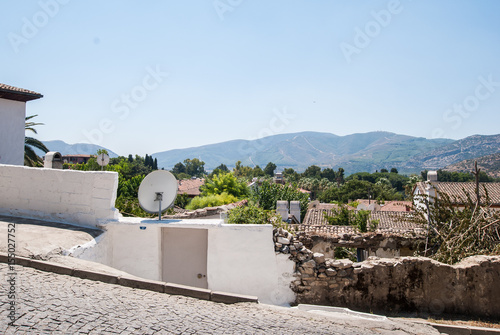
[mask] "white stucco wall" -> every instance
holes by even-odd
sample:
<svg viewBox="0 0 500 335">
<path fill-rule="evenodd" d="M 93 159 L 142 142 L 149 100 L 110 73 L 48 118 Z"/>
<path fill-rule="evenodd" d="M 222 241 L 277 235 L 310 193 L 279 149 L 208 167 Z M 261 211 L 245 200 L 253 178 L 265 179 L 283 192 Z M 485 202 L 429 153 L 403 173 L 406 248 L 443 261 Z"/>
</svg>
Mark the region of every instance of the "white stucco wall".
<svg viewBox="0 0 500 335">
<path fill-rule="evenodd" d="M 295 301 L 295 295 L 289 287 L 293 277 L 295 263 L 285 255 L 275 253 L 273 242 L 271 225 L 233 225 L 225 224 L 220 220 L 164 220 L 160 222 L 156 220 L 147 220 L 136 218 L 120 218 L 120 221 L 110 221 L 104 225 L 106 232 L 102 243 L 110 245 L 104 247 L 100 246 L 101 252 L 107 252 L 108 256 L 103 256 L 89 250 L 82 253 L 75 253 L 76 257 L 97 261 L 104 259 L 109 259 L 108 265 L 136 276 L 154 280 L 162 280 L 162 247 L 161 232 L 163 228 L 207 229 L 207 273 L 208 289 L 257 296 L 260 302 L 278 305 L 285 305 Z M 185 248 L 184 253 L 193 252 L 189 248 Z"/>
<path fill-rule="evenodd" d="M 114 207 L 118 182 L 118 175 L 114 172 L 90 172 L 26 167 L 0 164 L 0 213 L 11 215 L 49 220 L 89 226 L 95 226 L 108 220 L 117 220 L 118 212 Z"/>
<path fill-rule="evenodd" d="M 9 100 L 0 98 L 0 164 L 24 165 L 24 149 L 25 127 L 25 109 L 26 103 L 24 102 Z"/>
<path fill-rule="evenodd" d="M 280 291 L 284 290 L 279 285 L 279 279 L 282 275 L 278 270 L 278 261 L 274 250 L 273 235 L 273 227 L 269 225 L 223 225 L 209 230 L 208 237 L 208 258 L 207 263 L 208 285 L 211 290 L 222 291 L 258 296 L 260 302 L 271 304 L 283 304 L 290 301 L 282 301 Z M 284 262 L 280 258 L 280 265 Z"/>
<path fill-rule="evenodd" d="M 106 264 L 120 270 L 131 274 L 140 277 L 153 280 L 161 280 L 161 228 L 158 226 L 141 226 L 147 228 L 141 230 L 139 225 L 113 225 L 106 230 L 110 235 L 111 247 L 109 248 L 110 254 L 111 264 Z"/>
</svg>

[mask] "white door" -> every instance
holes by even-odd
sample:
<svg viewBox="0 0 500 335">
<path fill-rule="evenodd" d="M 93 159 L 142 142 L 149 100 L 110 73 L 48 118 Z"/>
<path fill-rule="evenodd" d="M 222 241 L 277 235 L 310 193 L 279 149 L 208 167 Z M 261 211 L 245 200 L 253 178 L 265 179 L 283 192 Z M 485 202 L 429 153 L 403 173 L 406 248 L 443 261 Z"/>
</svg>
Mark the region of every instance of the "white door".
<svg viewBox="0 0 500 335">
<path fill-rule="evenodd" d="M 207 277 L 207 245 L 208 229 L 178 228 L 162 228 L 162 275 L 163 281 L 202 288 L 208 288 Z"/>
</svg>

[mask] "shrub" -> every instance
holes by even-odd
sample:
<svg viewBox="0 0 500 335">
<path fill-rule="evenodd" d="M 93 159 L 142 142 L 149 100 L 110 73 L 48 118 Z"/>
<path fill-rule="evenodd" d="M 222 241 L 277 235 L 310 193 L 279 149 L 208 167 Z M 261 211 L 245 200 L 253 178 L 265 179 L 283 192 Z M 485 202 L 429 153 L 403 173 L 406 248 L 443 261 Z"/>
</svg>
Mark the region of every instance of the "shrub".
<svg viewBox="0 0 500 335">
<path fill-rule="evenodd" d="M 282 221 L 280 216 L 273 212 L 264 210 L 255 206 L 243 206 L 241 207 L 237 207 L 233 209 L 229 212 L 228 219 L 228 223 L 237 224 L 273 224 L 273 226 L 282 226 Z"/>
<path fill-rule="evenodd" d="M 198 197 L 193 198 L 190 203 L 186 207 L 186 209 L 191 210 L 208 207 L 212 207 L 219 206 L 231 203 L 237 202 L 239 200 L 234 196 L 229 194 L 225 193 L 219 194 L 215 194 L 206 196 Z"/>
</svg>

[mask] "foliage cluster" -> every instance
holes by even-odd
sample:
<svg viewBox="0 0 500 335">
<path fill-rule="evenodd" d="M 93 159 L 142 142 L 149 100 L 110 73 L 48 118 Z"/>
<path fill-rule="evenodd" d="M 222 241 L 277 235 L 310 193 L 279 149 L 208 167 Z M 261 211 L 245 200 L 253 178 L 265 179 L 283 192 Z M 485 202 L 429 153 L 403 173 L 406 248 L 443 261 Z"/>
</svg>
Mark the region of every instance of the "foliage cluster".
<svg viewBox="0 0 500 335">
<path fill-rule="evenodd" d="M 185 208 L 189 210 L 193 210 L 201 208 L 210 207 L 214 207 L 232 203 L 237 202 L 238 198 L 233 195 L 224 192 L 220 194 L 213 194 L 205 196 L 197 197 L 193 198 Z"/>
<path fill-rule="evenodd" d="M 183 162 L 178 162 L 174 167 L 171 172 L 175 175 L 178 180 L 191 178 L 192 177 L 202 177 L 206 174 L 204 166 L 205 162 L 199 160 L 197 157 L 193 159 L 187 159 Z"/>
<path fill-rule="evenodd" d="M 451 198 L 446 193 L 438 192 L 436 197 L 428 197 L 419 195 L 414 199 L 418 205 L 414 206 L 415 214 L 407 220 L 428 228 L 428 237 L 423 255 L 431 257 L 441 262 L 453 264 L 469 256 L 478 255 L 500 254 L 500 212 L 491 207 L 489 197 L 484 187 L 486 195 L 485 199 L 479 199 L 469 194 L 464 190 L 464 197 L 458 198 Z M 456 206 L 461 202 L 464 206 Z"/>
<path fill-rule="evenodd" d="M 200 190 L 202 191 L 202 196 L 212 195 L 216 195 L 226 193 L 233 196 L 237 198 L 241 198 L 249 194 L 249 190 L 245 181 L 239 181 L 232 173 L 228 172 L 222 172 L 206 179 L 205 184 L 201 186 Z"/>
<path fill-rule="evenodd" d="M 276 210 L 276 204 L 278 200 L 291 201 L 299 201 L 301 209 L 301 217 L 304 217 L 308 207 L 309 200 L 308 195 L 299 191 L 296 187 L 287 185 L 276 184 L 265 181 L 253 191 L 252 197 L 259 207 L 265 210 Z"/>
<path fill-rule="evenodd" d="M 365 180 L 351 179 L 339 187 L 330 187 L 319 195 L 318 199 L 322 202 L 330 203 L 336 201 L 342 203 L 346 203 L 350 200 L 359 199 L 369 199 L 367 198 L 375 199 L 381 202 L 389 200 L 403 200 L 403 194 L 399 192 L 394 188 L 392 188 L 390 182 L 381 180 L 374 184 Z"/>
<path fill-rule="evenodd" d="M 272 211 L 267 211 L 263 209 L 253 205 L 243 206 L 237 207 L 233 209 L 229 212 L 228 219 L 228 223 L 237 224 L 268 224 L 270 223 L 278 227 L 281 223 L 281 217 Z"/>
<path fill-rule="evenodd" d="M 334 225 L 349 225 L 354 227 L 360 232 L 364 233 L 370 231 L 375 231 L 379 222 L 376 220 L 370 220 L 370 210 L 358 210 L 356 211 L 347 209 L 347 206 L 340 206 L 340 209 L 333 209 L 333 215 L 324 215 L 329 224 Z"/>
</svg>

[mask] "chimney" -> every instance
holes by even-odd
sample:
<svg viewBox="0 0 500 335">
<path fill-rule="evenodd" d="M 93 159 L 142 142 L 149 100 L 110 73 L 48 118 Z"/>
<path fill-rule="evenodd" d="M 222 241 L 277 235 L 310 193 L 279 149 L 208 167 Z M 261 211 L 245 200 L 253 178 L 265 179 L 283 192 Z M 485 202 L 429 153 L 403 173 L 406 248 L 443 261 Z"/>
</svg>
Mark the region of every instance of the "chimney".
<svg viewBox="0 0 500 335">
<path fill-rule="evenodd" d="M 294 216 L 296 216 L 295 217 L 299 223 L 301 223 L 300 204 L 300 202 L 298 201 L 290 201 L 290 214 Z"/>
<path fill-rule="evenodd" d="M 438 178 L 437 171 L 428 171 L 427 176 L 427 181 L 432 182 L 437 182 L 438 180 Z"/>
<path fill-rule="evenodd" d="M 288 220 L 288 201 L 284 201 L 280 200 L 282 201 L 277 201 L 276 210 L 277 214 L 279 214 L 284 222 Z"/>
</svg>

